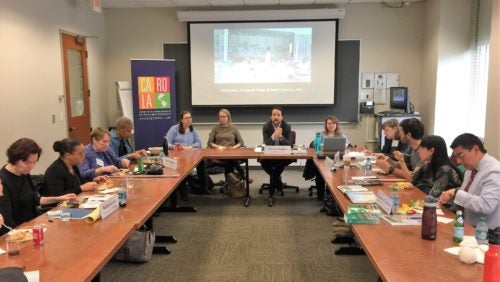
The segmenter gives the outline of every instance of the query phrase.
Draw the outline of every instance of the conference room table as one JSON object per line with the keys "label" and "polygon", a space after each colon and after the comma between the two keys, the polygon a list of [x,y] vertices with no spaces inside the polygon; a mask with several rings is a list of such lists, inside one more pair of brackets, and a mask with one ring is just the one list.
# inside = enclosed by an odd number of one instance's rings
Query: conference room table
{"label": "conference room table", "polygon": [[[0,267],[7,267],[11,266],[21,268],[25,271],[39,271],[40,281],[89,281],[94,278],[131,235],[135,228],[135,223],[124,220],[122,212],[115,212],[105,219],[92,224],[86,223],[82,220],[72,220],[65,222],[58,220],[49,220],[48,215],[42,215],[37,218],[18,227],[19,228],[28,228],[37,224],[44,224],[46,228],[44,235],[44,246],[35,246],[31,240],[20,243],[20,254],[12,257],[6,254],[0,255]],[[0,246],[5,247],[6,235],[0,238]]]}
{"label": "conference room table", "polygon": [[308,148],[302,153],[294,153],[293,149],[290,153],[266,153],[261,150],[257,150],[253,148],[238,148],[236,149],[202,149],[202,156],[207,159],[232,159],[243,160],[245,164],[245,172],[247,177],[246,182],[246,195],[244,201],[244,206],[247,207],[249,206],[251,201],[248,177],[249,177],[248,159],[255,159],[259,160],[264,159],[312,159],[315,154],[315,150]]}
{"label": "conference room table", "polygon": [[[392,226],[382,218],[379,224],[352,224],[352,230],[368,257],[380,276],[385,281],[478,281],[482,280],[483,265],[478,263],[468,265],[459,261],[458,257],[444,251],[444,249],[458,245],[453,241],[453,228],[451,223],[447,224],[438,223],[436,240],[430,241],[421,239],[421,226]],[[329,168],[324,164],[324,160],[313,159],[329,189],[342,211],[346,213],[350,200],[336,187],[343,184],[343,168],[339,169],[335,172],[331,172]],[[425,194],[416,187],[398,191],[401,203],[405,203],[411,200],[424,199]],[[387,194],[391,193],[390,183],[382,186],[368,186],[375,194],[380,190]],[[350,169],[350,176],[364,175],[362,171],[354,167]],[[465,235],[474,235],[474,230],[471,225],[465,225]],[[443,207],[444,217],[454,218],[454,214]]]}
{"label": "conference room table", "polygon": [[[178,163],[177,169],[165,168],[162,176],[150,176],[146,175],[130,176],[134,178],[134,188],[128,189],[127,206],[119,209],[107,217],[94,223],[90,224],[78,219],[73,219],[67,222],[56,219],[51,219],[45,214],[23,224],[15,229],[42,224],[46,226],[46,231],[44,232],[45,242],[43,246],[34,246],[32,241],[21,242],[20,254],[15,256],[0,255],[0,267],[12,266],[19,267],[26,271],[39,271],[40,281],[89,281],[93,279],[133,233],[150,219],[156,210],[165,202],[182,180],[202,159],[201,151],[186,153]],[[125,182],[125,176],[111,177],[116,186]],[[4,249],[7,235],[0,238],[0,246]],[[92,192],[86,192],[79,195],[81,197],[93,194]]]}

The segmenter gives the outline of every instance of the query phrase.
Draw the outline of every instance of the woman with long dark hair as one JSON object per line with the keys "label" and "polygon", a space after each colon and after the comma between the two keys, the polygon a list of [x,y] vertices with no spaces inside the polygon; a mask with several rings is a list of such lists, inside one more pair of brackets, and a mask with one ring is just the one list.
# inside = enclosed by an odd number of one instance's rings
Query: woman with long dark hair
{"label": "woman with long dark hair", "polygon": [[172,126],[167,132],[166,136],[170,149],[174,149],[177,144],[179,144],[184,148],[188,149],[193,148],[201,148],[201,140],[198,133],[194,128],[192,124],[192,117],[190,111],[182,111],[180,115],[178,124]]}
{"label": "woman with long dark hair", "polygon": [[[172,126],[168,131],[166,135],[166,138],[168,142],[169,149],[175,149],[177,145],[181,145],[183,149],[192,149],[201,148],[201,140],[197,131],[192,124],[192,114],[188,111],[182,111],[179,116],[179,120],[177,124]],[[197,192],[202,192],[205,194],[210,194],[211,192],[207,186],[205,171],[205,163],[203,160],[197,167],[196,171],[197,171],[198,180],[200,185],[200,190]],[[186,179],[179,185],[179,189],[181,200],[186,201],[188,200],[188,192],[186,184]]]}
{"label": "woman with long dark hair", "polygon": [[451,161],[448,155],[446,143],[442,137],[434,135],[422,137],[418,152],[420,159],[424,164],[422,166],[418,166],[414,173],[412,183],[424,192],[436,198],[440,196],[443,191],[461,186],[463,179],[463,174]]}

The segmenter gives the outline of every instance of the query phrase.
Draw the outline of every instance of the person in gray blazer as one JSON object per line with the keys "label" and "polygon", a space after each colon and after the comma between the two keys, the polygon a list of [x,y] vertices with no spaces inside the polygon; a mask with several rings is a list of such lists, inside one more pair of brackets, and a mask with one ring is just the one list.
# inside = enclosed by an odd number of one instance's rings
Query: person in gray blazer
{"label": "person in gray blazer", "polygon": [[450,147],[451,147],[458,164],[463,164],[466,170],[461,188],[447,190],[441,194],[440,199],[441,204],[450,202],[463,207],[465,221],[474,226],[479,222],[480,217],[485,216],[489,229],[494,229],[500,226],[500,162],[492,156],[488,154],[480,138],[470,133],[465,133],[455,138]]}

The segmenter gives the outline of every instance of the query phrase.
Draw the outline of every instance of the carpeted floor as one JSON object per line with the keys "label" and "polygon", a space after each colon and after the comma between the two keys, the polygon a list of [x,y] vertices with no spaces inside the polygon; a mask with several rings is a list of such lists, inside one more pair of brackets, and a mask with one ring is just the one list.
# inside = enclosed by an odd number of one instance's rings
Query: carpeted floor
{"label": "carpeted floor", "polygon": [[[101,281],[377,281],[378,275],[366,256],[334,256],[335,246],[331,244],[333,218],[319,212],[321,204],[315,197],[309,197],[307,189],[312,183],[304,181],[301,176],[302,172],[295,167],[287,169],[283,175],[284,182],[300,186],[301,190],[298,194],[293,191],[286,191],[284,197],[277,196],[274,207],[268,207],[266,191],[263,195],[258,194],[258,188],[264,182],[268,182],[268,176],[262,170],[252,170],[249,175],[255,180],[251,187],[252,201],[250,207],[244,208],[242,199],[232,199],[218,192],[207,196],[191,196],[189,202],[180,202],[181,205],[194,205],[198,209],[198,213],[170,213],[155,217],[155,231],[159,234],[176,236],[178,243],[169,245],[172,255],[154,255],[150,262],[141,264],[111,261],[101,272]],[[217,175],[212,177],[216,183],[221,177]]]}

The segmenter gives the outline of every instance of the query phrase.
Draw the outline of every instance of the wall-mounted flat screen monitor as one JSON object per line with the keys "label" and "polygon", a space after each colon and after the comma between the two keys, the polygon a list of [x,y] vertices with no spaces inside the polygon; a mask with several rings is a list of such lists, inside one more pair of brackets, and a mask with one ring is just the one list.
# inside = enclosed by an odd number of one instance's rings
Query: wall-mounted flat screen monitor
{"label": "wall-mounted flat screen monitor", "polygon": [[409,99],[408,88],[406,87],[391,87],[390,90],[390,108],[393,109],[397,109],[402,110],[406,113],[410,113],[409,104],[410,104]]}

